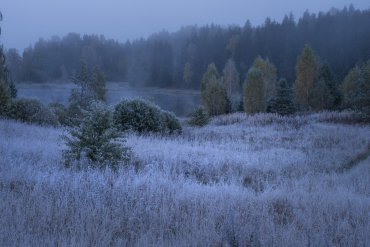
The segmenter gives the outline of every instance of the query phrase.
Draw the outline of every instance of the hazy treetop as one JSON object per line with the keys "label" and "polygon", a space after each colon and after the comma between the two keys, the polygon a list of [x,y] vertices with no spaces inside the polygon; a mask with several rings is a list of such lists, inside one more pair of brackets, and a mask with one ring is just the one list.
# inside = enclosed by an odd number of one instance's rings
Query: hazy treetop
{"label": "hazy treetop", "polygon": [[49,38],[54,35],[64,35],[70,32],[75,32],[83,34],[102,34],[109,38],[116,39],[120,41],[142,37],[146,37],[151,33],[163,30],[174,31],[185,25],[203,25],[212,23],[224,25],[243,25],[248,18],[254,26],[263,23],[266,17],[279,21],[287,14],[292,13],[298,18],[306,9],[311,12],[328,11],[331,7],[342,8],[352,3],[358,9],[368,9],[370,5],[368,0],[313,0],[309,1],[285,0],[278,1],[274,0],[180,0],[107,0],[103,1],[93,0],[16,0],[1,0],[0,9],[5,17],[2,23],[3,33],[0,42],[7,48],[13,47],[22,49],[37,41],[40,37]]}

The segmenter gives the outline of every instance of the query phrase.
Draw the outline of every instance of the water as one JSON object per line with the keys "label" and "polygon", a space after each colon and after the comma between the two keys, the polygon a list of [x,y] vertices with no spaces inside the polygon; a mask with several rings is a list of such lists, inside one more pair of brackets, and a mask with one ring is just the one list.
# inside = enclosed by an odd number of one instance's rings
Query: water
{"label": "water", "polygon": [[[157,88],[137,88],[128,86],[126,83],[121,83],[111,82],[106,85],[107,91],[107,103],[111,105],[117,104],[121,100],[125,98],[131,99],[134,98],[139,98],[146,99],[160,106],[162,109],[174,112],[178,116],[187,116],[200,104],[200,95],[198,91],[186,90],[159,89]],[[75,86],[73,83],[45,83],[41,84],[27,83],[17,84],[18,93],[18,97],[29,98],[36,98],[45,104],[54,103],[58,103],[67,104],[70,93]]]}

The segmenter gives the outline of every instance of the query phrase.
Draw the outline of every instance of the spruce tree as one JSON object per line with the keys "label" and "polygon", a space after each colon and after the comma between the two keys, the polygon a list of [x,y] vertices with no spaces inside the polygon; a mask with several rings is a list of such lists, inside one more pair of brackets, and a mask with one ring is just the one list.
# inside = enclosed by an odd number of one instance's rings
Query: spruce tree
{"label": "spruce tree", "polygon": [[207,112],[206,111],[203,107],[198,107],[191,115],[191,117],[188,122],[191,126],[196,126],[201,127],[207,125],[209,121],[209,117]]}
{"label": "spruce tree", "polygon": [[290,87],[285,79],[280,79],[276,87],[276,96],[270,100],[268,106],[267,111],[272,113],[276,113],[282,115],[289,115],[294,113],[295,109],[292,96],[292,91]]}
{"label": "spruce tree", "polygon": [[326,105],[326,109],[333,110],[339,107],[341,101],[341,97],[337,83],[335,77],[330,68],[328,64],[323,64],[320,68],[318,72],[318,80],[322,80],[325,84],[328,89],[330,96],[333,100],[331,103]]}
{"label": "spruce tree", "polygon": [[334,76],[331,72],[328,65],[325,64],[320,67],[317,77],[314,83],[314,86],[310,94],[310,105],[312,109],[317,111],[324,110],[332,110],[336,109],[339,105],[340,101],[340,95],[335,81]]}
{"label": "spruce tree", "polygon": [[63,137],[68,149],[64,151],[63,155],[66,167],[75,167],[80,169],[90,167],[103,168],[108,166],[114,169],[117,169],[119,165],[128,162],[130,157],[130,149],[122,145],[125,141],[120,132],[113,127],[112,114],[105,106],[100,103],[93,103],[90,110],[82,121],[80,125],[71,129],[68,134]]}

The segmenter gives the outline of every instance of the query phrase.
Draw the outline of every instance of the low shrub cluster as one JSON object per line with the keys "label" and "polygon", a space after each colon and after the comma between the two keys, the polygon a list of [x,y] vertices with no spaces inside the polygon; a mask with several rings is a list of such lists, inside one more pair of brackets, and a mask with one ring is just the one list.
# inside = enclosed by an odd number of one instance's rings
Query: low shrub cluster
{"label": "low shrub cluster", "polygon": [[174,113],[166,111],[162,111],[162,116],[164,120],[165,132],[169,134],[172,134],[181,133],[182,129],[181,125],[179,121],[174,114]]}
{"label": "low shrub cluster", "polygon": [[156,105],[148,101],[139,99],[130,100],[124,99],[118,104],[117,104],[113,113],[113,117],[114,123],[117,128],[122,131],[129,131],[127,130],[135,131],[141,133],[181,133],[181,126],[178,120],[174,114],[162,110]]}
{"label": "low shrub cluster", "polygon": [[12,99],[8,104],[6,108],[3,112],[4,117],[28,123],[31,123],[48,126],[58,126],[59,124],[58,118],[56,116],[48,107],[43,105],[39,100],[33,99],[26,99],[20,98],[22,99]]}
{"label": "low shrub cluster", "polygon": [[69,115],[68,110],[63,104],[57,103],[53,103],[49,104],[49,106],[50,109],[54,114],[58,120],[61,125],[63,126],[67,126],[71,125],[71,123],[69,119]]}
{"label": "low shrub cluster", "polygon": [[197,126],[201,127],[207,125],[209,121],[209,117],[207,112],[206,111],[203,107],[199,107],[199,108],[195,110],[192,114],[190,120],[187,122],[192,126]]}

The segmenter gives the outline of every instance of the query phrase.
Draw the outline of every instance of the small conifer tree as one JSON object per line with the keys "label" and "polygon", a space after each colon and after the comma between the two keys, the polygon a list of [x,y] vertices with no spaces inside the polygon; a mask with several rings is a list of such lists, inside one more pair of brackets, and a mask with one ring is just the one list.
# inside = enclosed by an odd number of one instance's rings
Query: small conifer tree
{"label": "small conifer tree", "polygon": [[287,82],[285,79],[280,79],[278,83],[277,82],[276,92],[276,96],[270,100],[268,106],[267,111],[271,113],[276,113],[282,115],[289,115],[294,113],[295,109],[293,102],[292,93],[292,91]]}
{"label": "small conifer tree", "polygon": [[187,122],[192,126],[197,126],[201,127],[207,125],[209,121],[209,117],[206,111],[203,107],[200,107],[194,111],[191,115],[191,117],[189,121]]}
{"label": "small conifer tree", "polygon": [[100,103],[93,103],[86,116],[82,121],[80,125],[71,129],[68,135],[62,136],[68,148],[63,154],[66,167],[70,167],[74,166],[80,169],[86,167],[102,168],[109,167],[115,170],[121,164],[127,163],[130,158],[130,149],[122,145],[125,141],[120,132],[113,127],[112,116],[111,112],[104,106]]}

